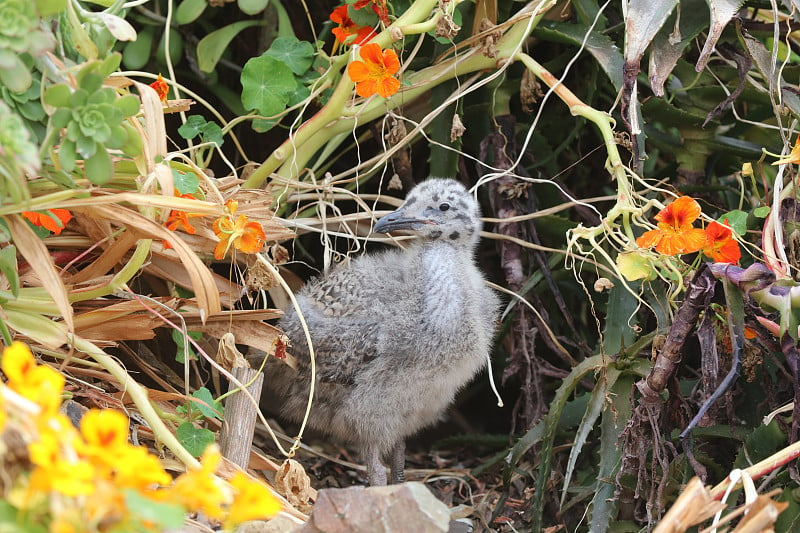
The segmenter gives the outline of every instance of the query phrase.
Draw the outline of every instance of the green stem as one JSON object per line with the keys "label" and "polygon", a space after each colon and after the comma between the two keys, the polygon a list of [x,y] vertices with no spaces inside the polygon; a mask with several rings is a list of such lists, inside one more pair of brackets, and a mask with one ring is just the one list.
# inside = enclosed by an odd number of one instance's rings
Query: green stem
{"label": "green stem", "polygon": [[90,356],[116,379],[123,386],[123,390],[130,396],[142,416],[148,424],[158,441],[164,445],[182,462],[189,468],[199,468],[200,464],[183,446],[164,423],[149,400],[146,389],[140,385],[128,375],[124,368],[118,364],[115,360],[92,343],[79,337],[73,337],[73,342],[76,349]]}
{"label": "green stem", "polygon": [[152,239],[143,239],[138,241],[136,249],[126,264],[107,284],[92,290],[77,292],[69,292],[69,300],[72,302],[89,300],[106,296],[111,294],[124,285],[139,273],[150,254]]}
{"label": "green stem", "polygon": [[[258,188],[265,182],[268,176],[277,170],[279,175],[286,177],[295,177],[315,153],[331,139],[337,135],[351,130],[359,124],[369,122],[402,105],[406,105],[412,100],[424,94],[437,85],[456,77],[484,70],[495,70],[504,66],[507,60],[515,56],[523,40],[535,27],[554,2],[547,0],[528,4],[539,8],[527,10],[521,19],[512,25],[496,45],[498,51],[497,58],[489,58],[475,49],[472,53],[452,58],[407,76],[406,80],[413,86],[387,99],[372,98],[348,112],[344,107],[351,96],[354,85],[347,75],[343,75],[332,97],[324,108],[302,126],[295,135],[286,140],[242,185],[246,188]],[[436,6],[438,2],[431,0],[418,0],[386,30],[373,40],[385,48],[391,43],[391,27],[401,28],[420,23]],[[330,71],[337,66],[344,67],[335,62]]]}

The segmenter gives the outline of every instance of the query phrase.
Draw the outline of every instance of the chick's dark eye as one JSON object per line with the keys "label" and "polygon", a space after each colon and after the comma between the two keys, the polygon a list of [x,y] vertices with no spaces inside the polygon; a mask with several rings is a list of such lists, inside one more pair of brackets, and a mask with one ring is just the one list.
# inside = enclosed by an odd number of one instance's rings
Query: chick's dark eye
{"label": "chick's dark eye", "polygon": [[443,203],[439,205],[439,210],[443,212],[448,210],[450,209],[450,205],[447,203]]}

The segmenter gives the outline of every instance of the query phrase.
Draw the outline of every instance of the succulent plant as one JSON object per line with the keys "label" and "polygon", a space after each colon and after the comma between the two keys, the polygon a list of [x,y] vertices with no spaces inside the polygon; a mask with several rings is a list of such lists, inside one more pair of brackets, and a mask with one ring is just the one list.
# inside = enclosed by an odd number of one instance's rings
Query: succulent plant
{"label": "succulent plant", "polygon": [[20,55],[27,54],[36,57],[53,48],[55,44],[55,39],[49,30],[43,29],[35,3],[28,0],[3,0],[0,4],[0,82],[14,92],[25,92],[31,85],[31,74]]}
{"label": "succulent plant", "polygon": [[139,111],[139,100],[133,95],[120,96],[111,87],[103,87],[106,65],[96,62],[84,67],[77,77],[79,86],[74,90],[64,83],[52,86],[46,90],[45,103],[56,108],[51,118],[51,127],[63,131],[58,154],[61,165],[68,172],[74,170],[77,158],[83,159],[86,175],[93,183],[105,183],[110,177],[114,168],[107,149],[120,149],[131,154],[137,151],[129,142],[129,127],[124,120]]}

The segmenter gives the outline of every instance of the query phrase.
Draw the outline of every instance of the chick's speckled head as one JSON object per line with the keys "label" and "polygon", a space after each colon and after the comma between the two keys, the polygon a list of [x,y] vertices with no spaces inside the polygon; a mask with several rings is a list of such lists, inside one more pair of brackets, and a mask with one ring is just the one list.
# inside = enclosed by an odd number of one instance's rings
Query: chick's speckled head
{"label": "chick's speckled head", "polygon": [[441,240],[459,244],[474,246],[477,242],[482,225],[478,203],[462,184],[452,179],[430,178],[418,185],[410,191],[404,203],[395,211],[383,217],[377,223],[373,231],[380,233],[386,233],[397,230],[413,233],[429,241]]}

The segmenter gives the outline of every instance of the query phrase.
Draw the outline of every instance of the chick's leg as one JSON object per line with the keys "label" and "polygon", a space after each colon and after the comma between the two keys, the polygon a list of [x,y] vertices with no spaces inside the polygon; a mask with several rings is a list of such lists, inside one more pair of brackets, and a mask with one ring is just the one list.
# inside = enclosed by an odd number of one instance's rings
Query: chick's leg
{"label": "chick's leg", "polygon": [[368,448],[365,453],[366,464],[367,468],[369,484],[372,486],[382,486],[387,484],[386,467],[382,464],[379,451],[375,448]]}
{"label": "chick's leg", "polygon": [[392,452],[391,471],[391,483],[402,483],[405,479],[404,471],[405,461],[405,443],[402,439],[395,447]]}

